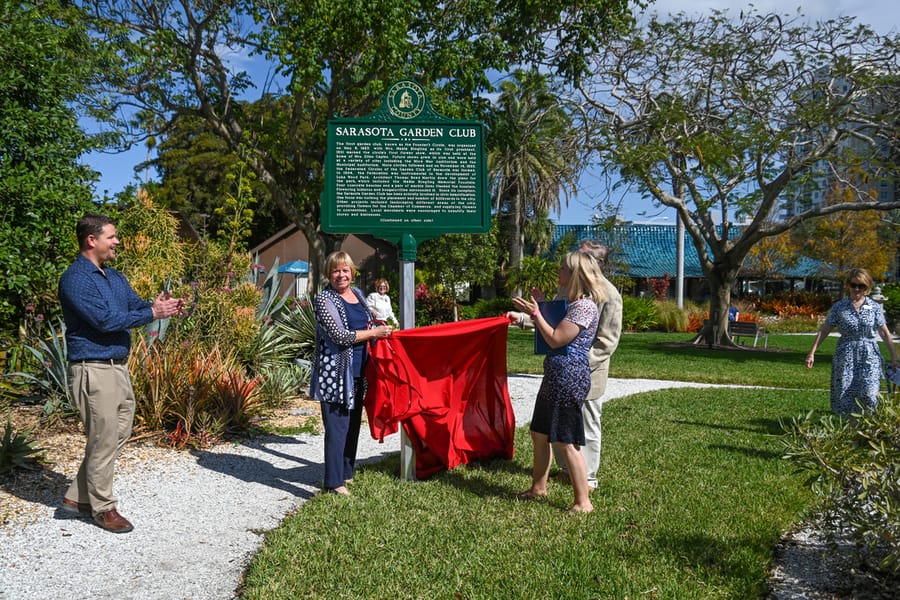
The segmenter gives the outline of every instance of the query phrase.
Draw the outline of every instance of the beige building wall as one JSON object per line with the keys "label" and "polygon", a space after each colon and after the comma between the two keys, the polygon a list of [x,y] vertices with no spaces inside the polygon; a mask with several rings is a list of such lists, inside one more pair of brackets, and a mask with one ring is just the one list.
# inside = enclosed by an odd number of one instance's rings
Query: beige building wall
{"label": "beige building wall", "polygon": [[[399,269],[396,249],[389,242],[367,235],[347,235],[340,248],[348,253],[360,268],[357,284],[366,293],[370,292],[374,279],[380,277],[383,269],[396,273]],[[295,260],[309,261],[309,245],[304,233],[294,225],[289,225],[249,251],[255,261],[266,269],[266,273],[260,276],[259,283],[263,283],[265,276],[272,270],[277,257],[279,266]],[[280,295],[303,296],[305,277],[284,273],[281,277]]]}

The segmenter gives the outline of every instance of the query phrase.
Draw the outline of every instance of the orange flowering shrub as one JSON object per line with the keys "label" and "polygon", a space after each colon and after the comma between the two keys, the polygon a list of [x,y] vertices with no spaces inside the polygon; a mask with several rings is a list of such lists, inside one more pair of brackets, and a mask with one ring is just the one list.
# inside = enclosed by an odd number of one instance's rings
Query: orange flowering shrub
{"label": "orange flowering shrub", "polygon": [[688,323],[686,331],[691,333],[695,333],[699,332],[702,328],[703,323],[704,319],[703,315],[692,313],[688,315]]}
{"label": "orange flowering shrub", "polygon": [[826,294],[806,292],[793,292],[761,298],[759,305],[761,311],[783,317],[814,317],[828,311],[833,301],[831,297]]}

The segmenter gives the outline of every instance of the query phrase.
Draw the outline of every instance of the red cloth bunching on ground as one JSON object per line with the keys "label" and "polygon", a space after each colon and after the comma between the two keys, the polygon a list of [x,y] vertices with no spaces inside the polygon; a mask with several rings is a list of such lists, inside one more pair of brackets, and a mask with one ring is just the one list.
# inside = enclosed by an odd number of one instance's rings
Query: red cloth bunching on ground
{"label": "red cloth bunching on ground", "polygon": [[515,422],[507,385],[506,352],[508,318],[498,317],[443,324],[394,332],[391,337],[375,343],[366,370],[369,386],[365,404],[371,433],[374,439],[383,440],[385,436],[396,432],[401,422],[415,450],[417,478],[424,479],[443,469],[450,469],[474,460],[498,456],[512,459]]}

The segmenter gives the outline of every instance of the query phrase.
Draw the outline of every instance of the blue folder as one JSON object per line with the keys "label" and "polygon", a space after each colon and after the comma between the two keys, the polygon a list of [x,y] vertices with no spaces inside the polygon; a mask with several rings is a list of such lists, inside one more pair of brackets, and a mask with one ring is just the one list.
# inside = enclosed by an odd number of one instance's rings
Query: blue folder
{"label": "blue folder", "polygon": [[[567,313],[568,307],[568,300],[552,300],[538,303],[539,310],[544,319],[554,328],[560,323]],[[561,348],[553,349],[550,347],[539,332],[535,329],[534,336],[534,353],[538,355],[552,354],[553,355],[566,354],[567,350],[567,345]]]}

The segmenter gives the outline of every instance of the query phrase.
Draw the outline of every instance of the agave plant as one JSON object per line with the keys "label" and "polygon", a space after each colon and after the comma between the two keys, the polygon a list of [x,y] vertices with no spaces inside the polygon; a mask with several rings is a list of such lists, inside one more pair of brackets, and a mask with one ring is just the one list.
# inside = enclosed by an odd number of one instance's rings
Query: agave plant
{"label": "agave plant", "polygon": [[286,339],[286,346],[292,356],[307,361],[312,358],[315,347],[315,337],[316,321],[312,306],[307,302],[302,303],[296,303],[288,307],[279,314],[276,320],[276,328],[282,332]]}
{"label": "agave plant", "polygon": [[281,285],[281,276],[277,271],[278,263],[278,259],[276,258],[272,268],[268,273],[262,287],[262,295],[259,306],[257,308],[257,317],[261,320],[272,317],[280,311],[286,304],[288,297],[278,295]]}
{"label": "agave plant", "polygon": [[42,460],[43,449],[35,447],[36,441],[29,441],[28,439],[34,429],[28,429],[21,432],[14,432],[11,422],[7,421],[4,434],[0,442],[0,474],[12,471],[17,468],[26,469],[33,469],[35,462]]}
{"label": "agave plant", "polygon": [[67,348],[65,339],[66,327],[62,319],[58,317],[59,331],[54,327],[52,322],[47,322],[50,332],[49,340],[39,338],[37,346],[26,346],[27,350],[35,357],[44,368],[40,376],[22,372],[11,374],[19,376],[40,386],[47,394],[48,398],[44,406],[44,416],[48,417],[59,409],[66,411],[74,410],[68,378],[67,363]]}
{"label": "agave plant", "polygon": [[253,371],[259,373],[263,371],[275,369],[279,366],[292,361],[295,355],[295,351],[292,346],[291,341],[284,331],[278,327],[277,322],[271,319],[267,319],[261,323],[258,331],[252,367]]}
{"label": "agave plant", "polygon": [[308,385],[310,377],[310,368],[293,361],[262,369],[256,373],[263,379],[262,390],[267,406],[276,406],[282,404],[292,397],[298,395],[303,387]]}

